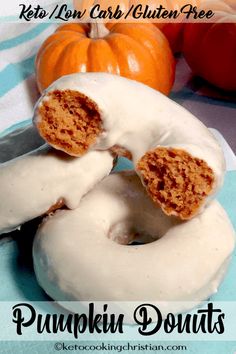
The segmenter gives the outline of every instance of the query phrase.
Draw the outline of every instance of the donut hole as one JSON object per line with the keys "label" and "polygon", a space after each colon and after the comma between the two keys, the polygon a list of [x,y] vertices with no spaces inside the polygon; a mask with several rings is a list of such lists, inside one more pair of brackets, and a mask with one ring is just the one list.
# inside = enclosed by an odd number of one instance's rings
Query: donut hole
{"label": "donut hole", "polygon": [[81,156],[88,150],[90,146],[94,144],[98,135],[102,132],[102,122],[97,104],[89,98],[78,91],[70,90],[56,90],[48,93],[40,105],[38,111],[40,118],[36,123],[40,134],[48,143],[74,156]]}
{"label": "donut hole", "polygon": [[161,206],[162,210],[168,215],[175,215],[184,220],[192,218],[203,203],[204,199],[212,192],[214,181],[214,173],[204,160],[192,157],[188,152],[179,149],[159,147],[147,153],[138,161],[137,168],[141,175],[143,182],[146,187],[149,194],[155,203]]}
{"label": "donut hole", "polygon": [[112,225],[108,233],[108,238],[117,243],[121,245],[130,245],[145,244],[153,242],[158,238],[156,235],[152,235],[152,234],[148,232],[148,230],[139,229],[139,227],[135,226],[135,221],[131,222],[132,221],[121,221],[117,223],[113,225]]}

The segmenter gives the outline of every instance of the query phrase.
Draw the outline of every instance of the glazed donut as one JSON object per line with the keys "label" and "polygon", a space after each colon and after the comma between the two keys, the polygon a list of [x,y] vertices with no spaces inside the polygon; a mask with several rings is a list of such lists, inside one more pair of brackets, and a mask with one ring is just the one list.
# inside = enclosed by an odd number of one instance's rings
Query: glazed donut
{"label": "glazed donut", "polygon": [[140,83],[119,76],[102,73],[81,73],[66,76],[55,82],[44,94],[37,104],[35,109],[34,122],[40,134],[50,145],[71,155],[80,156],[90,150],[106,150],[110,149],[133,160],[135,168],[153,201],[160,206],[167,215],[175,215],[183,219],[188,219],[197,214],[222,185],[225,169],[225,164],[222,150],[210,131],[195,117],[189,112],[162,94]]}
{"label": "glazed donut", "polygon": [[113,166],[113,158],[110,153],[105,151],[101,152],[96,151],[90,152],[81,158],[73,158],[61,152],[56,151],[45,146],[33,152],[0,165],[0,234],[11,231],[23,223],[27,221],[51,211],[64,205],[72,209],[77,207],[82,196],[98,182],[104,177],[109,174]]}
{"label": "glazed donut", "polygon": [[[231,224],[224,210],[217,201],[212,201],[205,209],[203,213],[188,221],[181,221],[175,218],[166,216],[149,198],[138,177],[134,172],[125,172],[110,174],[83,198],[78,208],[74,210],[57,210],[54,215],[46,218],[40,227],[36,235],[33,246],[34,268],[38,282],[48,295],[57,301],[185,301],[195,301],[200,302],[215,293],[226,271],[234,245],[234,232]],[[150,243],[128,246],[133,240],[137,240]]]}

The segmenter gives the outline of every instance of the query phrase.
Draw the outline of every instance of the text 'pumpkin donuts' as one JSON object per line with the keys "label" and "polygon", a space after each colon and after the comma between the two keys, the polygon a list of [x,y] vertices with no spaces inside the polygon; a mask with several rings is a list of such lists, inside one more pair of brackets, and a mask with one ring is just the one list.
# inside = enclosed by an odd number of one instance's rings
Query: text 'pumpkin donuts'
{"label": "text 'pumpkin donuts'", "polygon": [[143,84],[114,75],[102,73],[86,73],[65,76],[54,83],[44,94],[36,106],[34,122],[41,136],[54,147],[75,156],[81,156],[90,150],[111,150],[132,158],[135,168],[153,201],[162,207],[166,214],[175,215],[183,219],[188,219],[197,214],[206,203],[208,196],[213,196],[222,185],[225,169],[224,157],[221,148],[209,130],[195,117],[182,107],[155,90]]}

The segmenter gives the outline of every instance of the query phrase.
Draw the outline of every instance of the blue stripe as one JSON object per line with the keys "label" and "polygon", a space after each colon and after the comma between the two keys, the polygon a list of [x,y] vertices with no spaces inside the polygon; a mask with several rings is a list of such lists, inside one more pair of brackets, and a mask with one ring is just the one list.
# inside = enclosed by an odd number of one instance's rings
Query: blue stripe
{"label": "blue stripe", "polygon": [[30,119],[28,119],[15,124],[11,126],[2,132],[0,132],[0,138],[8,134],[9,134],[15,130],[26,127],[27,126],[31,124],[32,124],[32,118]]}
{"label": "blue stripe", "polygon": [[42,32],[48,28],[51,24],[49,23],[45,23],[38,25],[29,31],[22,34],[16,37],[0,42],[0,50],[4,50],[12,48],[25,42],[31,40],[37,36]]}
{"label": "blue stripe", "polygon": [[3,22],[8,23],[15,23],[19,20],[19,16],[13,15],[11,16],[0,16],[0,23],[5,23]]}
{"label": "blue stripe", "polygon": [[[34,72],[34,70],[35,54],[34,56],[15,64],[10,64],[5,67],[0,73],[0,83],[1,81],[0,90],[0,96],[2,96],[12,89],[27,78],[28,77]],[[18,99],[20,98],[15,98]]]}

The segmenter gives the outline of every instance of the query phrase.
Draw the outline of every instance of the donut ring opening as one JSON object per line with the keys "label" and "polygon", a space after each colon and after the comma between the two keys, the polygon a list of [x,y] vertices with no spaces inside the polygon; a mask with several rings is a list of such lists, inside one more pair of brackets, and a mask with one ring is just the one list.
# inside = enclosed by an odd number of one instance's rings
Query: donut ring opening
{"label": "donut ring opening", "polygon": [[196,213],[206,197],[210,194],[213,188],[214,180],[214,174],[212,170],[205,161],[193,157],[185,151],[178,149],[162,147],[157,148],[148,152],[138,161],[137,168],[141,175],[143,182],[146,187],[149,194],[155,203],[159,204],[167,215],[176,215],[184,220],[192,218]]}
{"label": "donut ring opening", "polygon": [[153,235],[145,230],[140,228],[136,225],[134,220],[123,220],[111,226],[107,235],[108,238],[120,245],[127,245],[131,246],[139,244],[145,244],[153,242],[154,242],[164,235],[160,235],[162,236]]}
{"label": "donut ring opening", "polygon": [[89,98],[78,91],[70,90],[57,90],[47,93],[46,98],[39,107],[38,111],[40,118],[36,124],[40,134],[48,143],[69,154],[75,156],[81,156],[88,150],[90,146],[94,144],[98,135],[102,132],[102,122],[97,104]]}

